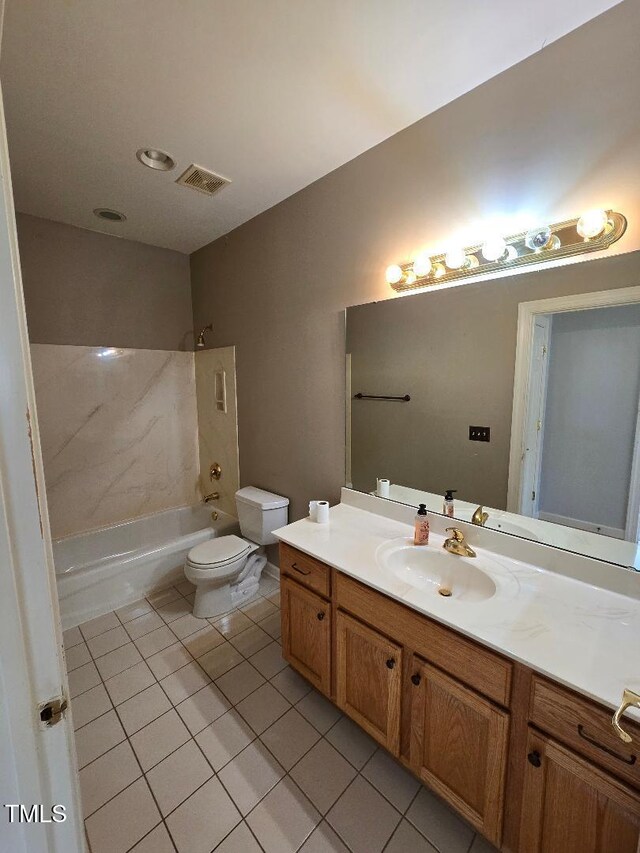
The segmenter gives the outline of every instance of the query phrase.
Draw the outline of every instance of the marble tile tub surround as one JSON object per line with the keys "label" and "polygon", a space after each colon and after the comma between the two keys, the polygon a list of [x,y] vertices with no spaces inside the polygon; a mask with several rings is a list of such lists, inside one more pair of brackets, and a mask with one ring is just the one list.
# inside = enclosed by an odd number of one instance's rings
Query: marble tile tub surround
{"label": "marble tile tub surround", "polygon": [[[401,602],[611,708],[618,708],[624,688],[640,691],[640,674],[637,667],[637,651],[640,632],[640,574],[493,531],[484,530],[461,522],[454,525],[462,529],[499,589],[497,593],[486,601],[466,603],[417,589],[378,565],[376,551],[390,540],[412,537],[414,509],[343,488],[342,503],[330,509],[330,524],[319,525],[303,519],[274,532],[280,539]],[[440,551],[450,520],[433,514],[430,547]],[[584,572],[584,580],[577,580],[580,565]],[[640,712],[629,712],[640,720]]]}
{"label": "marble tile tub surround", "polygon": [[[195,374],[198,421],[198,432],[201,487],[203,494],[218,490],[221,498],[211,505],[237,518],[235,494],[239,487],[239,467],[235,359],[235,347],[229,346],[195,352]],[[216,409],[215,388],[215,375],[217,371],[224,371],[226,387],[226,412]],[[223,473],[219,481],[210,482],[209,471],[212,462],[219,462]]]}
{"label": "marble tile tub surround", "polygon": [[193,504],[199,500],[198,483],[197,420],[193,353],[101,347],[31,344],[31,353],[52,535],[56,538],[97,528],[172,507]]}

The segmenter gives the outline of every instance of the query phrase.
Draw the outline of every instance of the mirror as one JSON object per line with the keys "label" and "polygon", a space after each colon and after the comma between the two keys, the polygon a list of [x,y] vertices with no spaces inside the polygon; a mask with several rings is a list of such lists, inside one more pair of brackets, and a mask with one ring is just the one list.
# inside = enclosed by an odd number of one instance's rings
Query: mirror
{"label": "mirror", "polygon": [[[411,296],[347,308],[347,486],[442,513],[445,492],[453,489],[453,517],[621,565],[640,569],[638,550],[640,503],[640,287],[627,286],[633,274],[633,254],[458,286],[432,289]],[[390,485],[378,487],[378,479],[389,479]]]}

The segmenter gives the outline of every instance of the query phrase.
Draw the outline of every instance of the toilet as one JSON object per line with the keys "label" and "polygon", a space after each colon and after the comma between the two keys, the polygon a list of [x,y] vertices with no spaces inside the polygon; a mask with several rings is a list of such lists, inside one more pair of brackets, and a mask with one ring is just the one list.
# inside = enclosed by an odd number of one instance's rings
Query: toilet
{"label": "toilet", "polygon": [[250,486],[238,490],[235,496],[239,522],[242,537],[231,535],[214,538],[192,548],[188,553],[184,569],[186,578],[196,586],[196,591],[193,614],[199,618],[210,618],[227,612],[247,602],[257,594],[260,576],[267,561],[263,546],[277,542],[272,531],[287,524],[289,502],[287,498]]}

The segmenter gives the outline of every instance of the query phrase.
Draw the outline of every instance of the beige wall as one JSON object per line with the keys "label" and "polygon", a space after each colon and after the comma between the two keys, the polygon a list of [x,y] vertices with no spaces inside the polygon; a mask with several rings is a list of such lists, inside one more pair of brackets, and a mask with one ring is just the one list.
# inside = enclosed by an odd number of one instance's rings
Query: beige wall
{"label": "beige wall", "polygon": [[[200,482],[203,495],[215,491],[219,492],[220,500],[210,503],[211,509],[220,509],[237,518],[235,495],[239,482],[235,360],[235,347],[227,347],[195,352],[195,368],[199,442]],[[215,395],[215,375],[217,371],[224,371],[226,390],[226,412],[217,409]],[[209,470],[214,461],[221,466],[222,474],[219,481],[210,481]]]}
{"label": "beige wall", "polygon": [[187,255],[19,213],[17,219],[20,255],[30,341],[35,343],[94,346],[110,346],[167,350],[193,350],[193,340],[189,264]]}
{"label": "beige wall", "polygon": [[387,264],[410,257],[424,245],[439,246],[459,228],[499,214],[530,210],[540,217],[558,221],[595,205],[610,205],[628,214],[630,228],[611,253],[640,249],[640,133],[638,110],[640,3],[627,1],[368,152],[190,257],[195,326],[215,320],[211,346],[236,345],[241,483],[259,485],[292,498],[291,519],[305,515],[309,498],[337,500],[344,477],[344,307],[392,296],[383,275]]}
{"label": "beige wall", "polygon": [[[640,251],[583,264],[578,264],[350,308],[347,313],[347,352],[351,353],[352,393],[411,395],[411,402],[352,401],[352,481],[355,488],[369,491],[375,488],[377,477],[387,477],[394,483],[439,494],[450,488],[459,490],[455,498],[506,510],[518,309],[519,303],[567,295],[640,285]],[[469,425],[490,426],[491,442],[469,442]],[[632,381],[626,382],[637,409],[634,371]],[[611,488],[620,487],[618,475]]]}

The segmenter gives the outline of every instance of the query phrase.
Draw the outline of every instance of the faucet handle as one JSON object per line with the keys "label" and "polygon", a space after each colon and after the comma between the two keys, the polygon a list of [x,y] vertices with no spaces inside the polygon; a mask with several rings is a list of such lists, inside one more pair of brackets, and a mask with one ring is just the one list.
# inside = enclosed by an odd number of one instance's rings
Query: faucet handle
{"label": "faucet handle", "polygon": [[449,527],[445,529],[448,533],[450,530],[452,534],[451,538],[458,542],[462,542],[464,539],[464,534],[457,528],[453,527]]}

